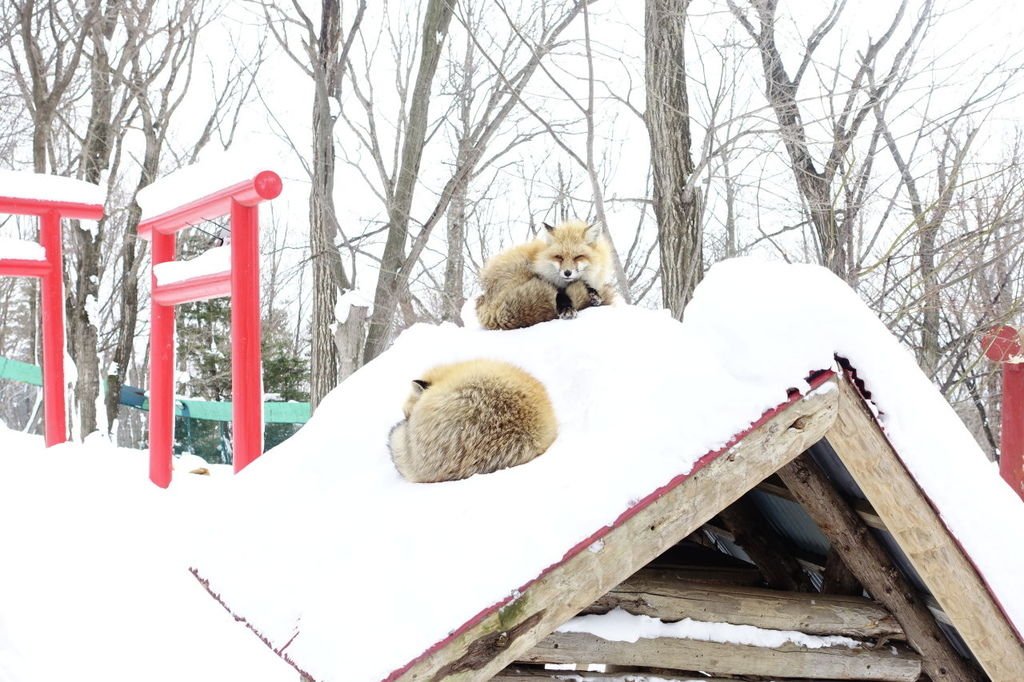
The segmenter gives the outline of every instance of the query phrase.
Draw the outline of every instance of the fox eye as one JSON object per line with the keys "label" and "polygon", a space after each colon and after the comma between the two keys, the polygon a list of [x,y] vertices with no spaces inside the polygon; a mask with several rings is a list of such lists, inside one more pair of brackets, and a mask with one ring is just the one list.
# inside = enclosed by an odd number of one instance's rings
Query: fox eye
{"label": "fox eye", "polygon": [[563,257],[561,256],[554,256],[553,259],[559,263],[562,263],[563,261]]}
{"label": "fox eye", "polygon": [[573,260],[575,261],[579,261],[584,259],[584,256],[582,255],[576,255]]}

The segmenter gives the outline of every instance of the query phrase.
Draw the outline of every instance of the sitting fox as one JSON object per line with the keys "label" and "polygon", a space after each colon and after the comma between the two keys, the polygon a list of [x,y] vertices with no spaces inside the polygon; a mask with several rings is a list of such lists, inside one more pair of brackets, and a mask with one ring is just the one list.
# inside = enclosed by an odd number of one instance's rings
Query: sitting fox
{"label": "sitting fox", "polygon": [[546,389],[537,379],[513,365],[492,360],[475,360],[434,367],[413,383],[412,391],[403,408],[405,419],[392,428],[389,438],[392,460],[403,477],[414,482],[434,482],[463,479],[478,473],[487,473],[528,462],[544,452],[557,437],[557,423]]}
{"label": "sitting fox", "polygon": [[546,231],[544,238],[511,248],[492,257],[481,271],[483,294],[477,299],[476,310],[481,325],[488,329],[512,329],[526,327],[557,318],[572,319],[578,310],[610,302],[616,295],[610,280],[612,273],[611,247],[600,225],[588,225],[581,221],[568,221],[556,227],[544,224]]}

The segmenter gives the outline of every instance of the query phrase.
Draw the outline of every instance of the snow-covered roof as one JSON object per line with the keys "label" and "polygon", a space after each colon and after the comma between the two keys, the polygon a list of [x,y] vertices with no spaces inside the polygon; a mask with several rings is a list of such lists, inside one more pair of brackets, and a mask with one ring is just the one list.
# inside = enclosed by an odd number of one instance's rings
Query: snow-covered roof
{"label": "snow-covered roof", "polygon": [[[835,354],[849,359],[870,392],[880,423],[904,464],[978,570],[1018,633],[1024,629],[1024,547],[1002,541],[990,520],[999,518],[999,528],[1024,528],[1024,506],[1001,479],[941,395],[920,372],[914,360],[847,286],[822,268],[738,259],[712,267],[679,325],[665,313],[622,306],[586,310],[574,321],[556,321],[524,330],[493,332],[450,326],[416,326],[404,333],[395,345],[332,392],[299,434],[247,467],[222,503],[247,514],[244,526],[211,529],[197,547],[192,561],[199,575],[231,611],[318,680],[377,680],[403,667],[485,609],[495,606],[559,561],[574,547],[754,423],[764,411],[787,401],[789,388],[805,389],[809,372],[833,367]],[[559,437],[546,454],[524,466],[456,482],[417,486],[401,479],[390,463],[386,442],[412,379],[434,364],[477,357],[499,358],[523,367],[547,385],[560,425]]]}
{"label": "snow-covered roof", "polygon": [[0,198],[9,198],[93,205],[104,205],[106,194],[104,189],[94,184],[80,180],[61,176],[20,171],[0,170]]}

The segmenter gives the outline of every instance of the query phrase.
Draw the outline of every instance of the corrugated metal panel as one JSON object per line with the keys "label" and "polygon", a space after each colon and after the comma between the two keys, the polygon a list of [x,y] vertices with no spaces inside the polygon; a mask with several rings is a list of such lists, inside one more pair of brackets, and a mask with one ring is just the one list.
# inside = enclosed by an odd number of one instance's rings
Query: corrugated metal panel
{"label": "corrugated metal panel", "polygon": [[829,542],[813,521],[799,504],[755,489],[750,495],[755,505],[771,527],[797,550],[798,555],[818,558],[823,561],[829,550]]}

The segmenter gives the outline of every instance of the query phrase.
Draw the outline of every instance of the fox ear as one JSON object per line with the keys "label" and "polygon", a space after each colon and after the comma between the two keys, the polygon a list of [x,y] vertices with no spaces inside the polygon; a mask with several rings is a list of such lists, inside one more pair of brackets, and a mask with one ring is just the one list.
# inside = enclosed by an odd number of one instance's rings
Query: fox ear
{"label": "fox ear", "polygon": [[542,235],[548,243],[551,243],[554,233],[555,227],[545,222],[542,223],[542,224],[546,232]]}
{"label": "fox ear", "polygon": [[429,382],[421,379],[417,379],[412,381],[413,394],[418,396],[419,395],[430,386]]}
{"label": "fox ear", "polygon": [[603,224],[599,222],[594,222],[596,223],[587,226],[584,232],[584,239],[589,244],[594,244],[603,232]]}

